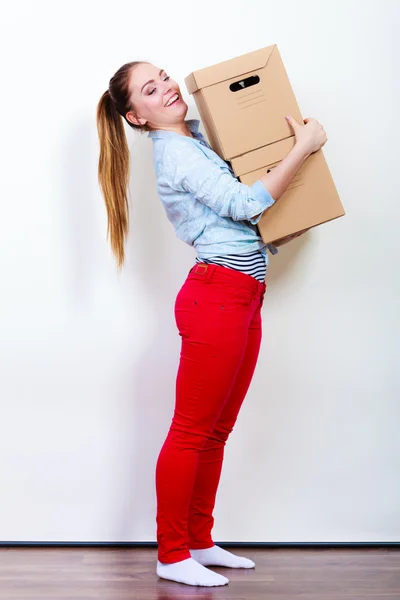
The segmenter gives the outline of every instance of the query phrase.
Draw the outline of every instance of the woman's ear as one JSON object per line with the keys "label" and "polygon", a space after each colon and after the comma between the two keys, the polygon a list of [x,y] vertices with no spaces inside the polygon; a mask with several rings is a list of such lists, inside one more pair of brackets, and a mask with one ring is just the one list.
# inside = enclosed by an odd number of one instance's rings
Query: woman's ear
{"label": "woman's ear", "polygon": [[135,125],[139,126],[143,126],[147,123],[146,119],[138,117],[131,111],[130,110],[127,114],[126,112],[126,118],[127,120]]}

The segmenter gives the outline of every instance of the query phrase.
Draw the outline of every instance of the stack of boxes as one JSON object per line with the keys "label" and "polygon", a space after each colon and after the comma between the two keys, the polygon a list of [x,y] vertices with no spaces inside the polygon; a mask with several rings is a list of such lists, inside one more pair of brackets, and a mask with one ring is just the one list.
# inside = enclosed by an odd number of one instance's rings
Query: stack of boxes
{"label": "stack of boxes", "polygon": [[[250,185],[276,166],[294,146],[295,138],[293,130],[284,117],[291,114],[302,125],[303,119],[284,67],[277,45],[273,45],[193,72],[184,79],[188,90],[194,98],[212,148],[223,159],[230,162],[235,174],[242,183]],[[258,223],[259,232],[264,242],[269,243],[344,215],[344,211],[321,148],[307,159],[281,198],[265,212]]]}

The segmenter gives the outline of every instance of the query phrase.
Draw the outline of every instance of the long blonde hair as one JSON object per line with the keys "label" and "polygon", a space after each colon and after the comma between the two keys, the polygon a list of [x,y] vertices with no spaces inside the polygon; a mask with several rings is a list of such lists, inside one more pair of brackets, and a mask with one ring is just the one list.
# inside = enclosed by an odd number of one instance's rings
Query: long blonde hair
{"label": "long blonde hair", "polygon": [[116,259],[118,268],[122,268],[125,256],[125,242],[129,229],[129,216],[128,189],[130,173],[130,154],[124,128],[123,119],[134,129],[144,131],[151,129],[147,125],[139,126],[132,123],[126,119],[126,112],[135,110],[130,101],[129,81],[132,69],[145,61],[135,61],[125,64],[119,68],[110,80],[109,87],[103,94],[98,103],[96,113],[97,128],[100,146],[100,152],[98,164],[98,180],[104,199],[108,218],[107,237],[110,241],[112,251]]}

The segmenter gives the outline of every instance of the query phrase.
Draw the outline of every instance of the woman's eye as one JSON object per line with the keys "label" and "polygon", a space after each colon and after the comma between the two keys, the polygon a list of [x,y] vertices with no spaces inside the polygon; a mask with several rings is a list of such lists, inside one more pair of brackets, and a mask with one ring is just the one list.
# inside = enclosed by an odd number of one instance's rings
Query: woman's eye
{"label": "woman's eye", "polygon": [[[149,91],[149,95],[153,94],[156,89],[157,88],[153,88],[153,89],[150,93]],[[169,77],[171,76],[168,76],[164,78],[163,81],[165,81],[171,78]]]}

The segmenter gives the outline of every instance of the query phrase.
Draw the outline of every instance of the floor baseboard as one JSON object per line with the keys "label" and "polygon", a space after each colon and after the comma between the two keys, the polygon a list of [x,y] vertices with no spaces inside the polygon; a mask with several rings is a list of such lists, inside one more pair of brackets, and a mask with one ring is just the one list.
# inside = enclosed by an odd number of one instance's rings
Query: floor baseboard
{"label": "floor baseboard", "polygon": [[[400,547],[400,542],[296,542],[232,542],[216,541],[216,545],[223,547],[230,547],[263,548],[267,549],[278,548],[301,548],[305,549],[328,548],[377,548]],[[140,548],[157,548],[157,542],[130,541],[132,542],[72,542],[18,541],[0,541],[0,547],[66,547],[77,548],[81,547]]]}

